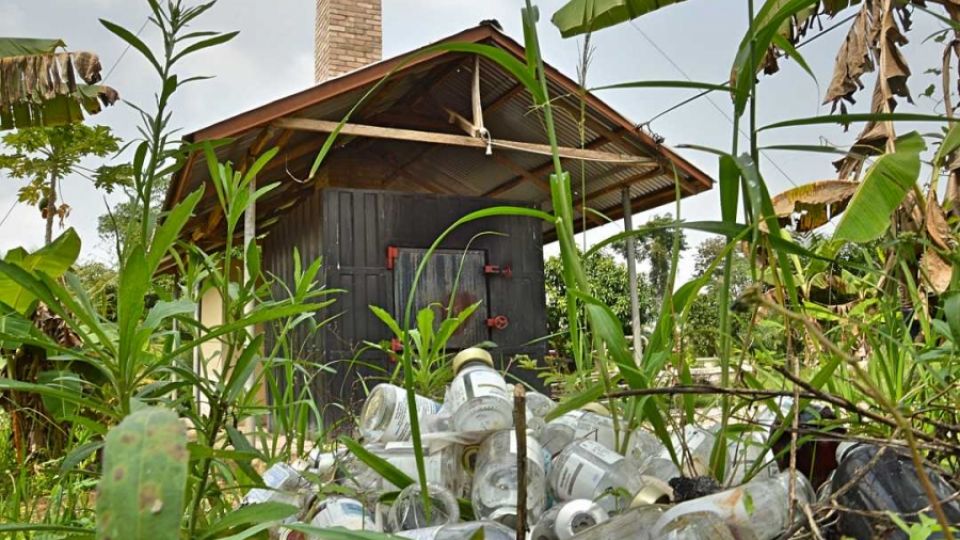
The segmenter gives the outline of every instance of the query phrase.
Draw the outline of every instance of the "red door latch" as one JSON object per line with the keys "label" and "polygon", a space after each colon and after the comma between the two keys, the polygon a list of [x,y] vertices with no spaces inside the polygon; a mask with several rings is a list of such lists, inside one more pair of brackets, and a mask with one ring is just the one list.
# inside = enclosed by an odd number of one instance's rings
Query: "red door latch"
{"label": "red door latch", "polygon": [[497,265],[488,265],[490,264],[484,266],[483,270],[485,275],[499,275],[509,279],[512,275],[512,270],[510,266],[506,265],[502,267]]}
{"label": "red door latch", "polygon": [[497,316],[488,318],[486,321],[487,326],[494,329],[498,330],[502,330],[506,329],[509,325],[509,320],[507,316],[503,315],[497,315]]}

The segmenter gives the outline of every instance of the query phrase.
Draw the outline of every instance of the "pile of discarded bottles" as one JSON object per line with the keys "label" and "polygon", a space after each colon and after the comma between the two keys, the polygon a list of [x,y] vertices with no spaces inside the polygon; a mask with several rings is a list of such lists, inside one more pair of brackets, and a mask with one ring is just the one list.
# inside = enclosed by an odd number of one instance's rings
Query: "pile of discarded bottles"
{"label": "pile of discarded bottles", "polygon": [[[652,434],[640,428],[624,434],[604,407],[594,403],[545,421],[557,404],[537,391],[525,394],[525,440],[518,444],[512,391],[484,349],[472,348],[460,352],[452,361],[455,375],[442,404],[422,396],[415,397],[420,424],[428,504],[416,480],[401,490],[346,450],[324,453],[321,447],[292,465],[278,463],[263,476],[266,487],[249,491],[243,504],[277,501],[297,506],[301,511],[289,519],[316,527],[387,532],[397,537],[419,540],[470,540],[481,536],[487,540],[515,539],[520,527],[528,540],[690,539],[774,539],[802,526],[817,499],[837,498],[840,505],[862,510],[839,518],[838,533],[856,538],[874,538],[876,524],[869,519],[870,511],[915,514],[928,505],[909,456],[867,445],[844,444],[804,449],[820,462],[798,452],[795,469],[782,471],[764,439],[771,431],[743,431],[719,456],[713,455],[718,430],[689,425],[674,437],[674,456]],[[361,412],[358,426],[365,449],[415,480],[418,476],[405,390],[387,383],[373,387]],[[942,478],[931,475],[949,516],[960,523],[960,506],[949,498],[953,491]],[[289,540],[323,537],[277,526],[273,535]],[[723,488],[709,475],[711,460],[724,460]],[[822,475],[822,455],[829,447],[832,476]],[[319,477],[335,480],[337,490],[320,489]],[[525,483],[526,505],[518,505],[521,475]],[[526,465],[521,472],[517,452],[526,452]],[[775,416],[757,420],[775,426]],[[885,471],[864,471],[880,464]]]}

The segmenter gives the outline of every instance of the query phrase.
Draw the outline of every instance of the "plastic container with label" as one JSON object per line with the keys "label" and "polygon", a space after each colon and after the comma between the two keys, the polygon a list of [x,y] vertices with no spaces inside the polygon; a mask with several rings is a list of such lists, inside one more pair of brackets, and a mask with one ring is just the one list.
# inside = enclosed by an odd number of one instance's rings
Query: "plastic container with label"
{"label": "plastic container with label", "polygon": [[608,512],[615,512],[626,508],[637,495],[645,491],[650,492],[651,502],[658,502],[662,499],[669,500],[670,490],[666,483],[654,478],[640,475],[638,463],[617,453],[597,442],[589,440],[580,440],[570,445],[554,459],[549,481],[553,496],[558,500],[586,499],[595,501]]}
{"label": "plastic container with label", "polygon": [[[411,428],[406,389],[390,384],[382,383],[373,388],[368,396],[360,413],[359,426],[360,432],[368,443],[383,443],[393,441],[406,441],[411,439]],[[423,429],[431,424],[429,419],[439,413],[442,404],[417,394],[415,398],[417,412],[422,432],[427,432]]]}
{"label": "plastic container with label", "polygon": [[[477,458],[475,474],[472,485],[472,500],[474,513],[479,518],[500,522],[510,527],[515,526],[517,514],[518,480],[517,455],[517,438],[514,430],[503,430],[489,435],[481,445]],[[543,454],[538,441],[528,433],[526,440],[527,464],[526,468],[527,496],[526,504],[529,523],[535,523],[543,512],[546,501],[546,489]]]}
{"label": "plastic container with label", "polygon": [[680,503],[664,513],[655,525],[653,533],[655,538],[665,531],[670,524],[682,516],[704,512],[715,514],[725,521],[736,538],[755,538],[759,540],[772,540],[779,537],[791,524],[788,520],[793,504],[795,509],[792,513],[795,520],[802,519],[803,515],[799,508],[799,503],[810,504],[814,499],[814,493],[810,484],[802,474],[797,474],[795,488],[796,500],[791,501],[789,497],[789,489],[791,473],[787,470],[773,478],[752,481],[736,488]]}
{"label": "plastic container with label", "polygon": [[506,429],[512,427],[513,423],[512,411],[513,407],[512,397],[507,393],[507,386],[502,375],[494,369],[493,359],[488,351],[478,348],[469,348],[463,350],[454,357],[453,362],[454,378],[447,390],[444,406],[445,411],[450,414],[450,427],[456,432],[470,432]]}
{"label": "plastic container with label", "polygon": [[601,507],[592,501],[585,499],[575,499],[556,505],[545,512],[531,532],[530,540],[570,540],[576,535],[585,530],[609,519],[609,514]]}

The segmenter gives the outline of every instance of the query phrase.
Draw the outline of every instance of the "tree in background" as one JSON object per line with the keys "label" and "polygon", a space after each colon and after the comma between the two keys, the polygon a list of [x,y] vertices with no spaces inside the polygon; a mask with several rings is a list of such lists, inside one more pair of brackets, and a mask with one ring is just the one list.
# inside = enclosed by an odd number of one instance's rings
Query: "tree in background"
{"label": "tree in background", "polygon": [[120,141],[107,126],[89,126],[82,124],[68,124],[55,127],[36,127],[21,129],[3,136],[2,141],[13,153],[0,153],[0,170],[7,170],[11,177],[28,182],[19,190],[19,201],[37,206],[46,221],[45,245],[52,241],[54,219],[59,216],[61,224],[69,213],[70,206],[62,202],[58,207],[58,193],[61,181],[72,174],[78,174],[91,180],[96,188],[111,192],[115,187],[130,184],[131,170],[129,165],[109,166],[104,165],[92,170],[81,166],[82,160],[88,157],[104,158],[119,151]]}
{"label": "tree in background", "polygon": [[[645,261],[649,264],[648,279],[649,285],[656,298],[662,298],[667,289],[672,258],[675,229],[671,228],[663,228],[651,231],[640,236],[635,239],[636,244],[637,262]],[[643,227],[653,227],[671,223],[675,221],[671,213],[656,215],[645,223]],[[626,257],[626,242],[617,242],[611,247],[622,257]],[[688,248],[685,236],[681,228],[679,249],[681,253]]]}
{"label": "tree in background", "polygon": [[[128,198],[114,205],[105,213],[98,217],[97,231],[101,239],[114,245],[119,260],[125,247],[129,244],[129,239],[137,237],[142,226],[143,209],[139,199],[132,190],[124,186]],[[159,216],[169,181],[169,176],[159,179],[151,197],[150,214],[150,219],[156,220]]]}
{"label": "tree in background", "polygon": [[[687,347],[695,357],[710,357],[719,355],[719,294],[723,285],[723,263],[717,265],[709,276],[708,281],[690,307],[685,328],[684,337]],[[720,237],[711,237],[700,243],[696,249],[694,272],[697,277],[704,276],[715,260],[723,257],[723,252],[727,239]],[[751,281],[750,264],[740,251],[734,250],[732,256],[730,291],[731,298],[737,298]],[[735,335],[739,326],[738,318],[734,318],[732,328]]]}
{"label": "tree in background", "polygon": [[[628,336],[631,331],[631,312],[628,273],[625,263],[619,260],[611,251],[602,250],[583,260],[584,268],[591,287],[591,294],[610,307],[615,315],[621,322],[624,331]],[[566,289],[562,277],[562,263],[558,255],[548,258],[545,264],[545,280],[547,303],[548,332],[552,335],[556,334],[567,335],[565,304]],[[641,325],[652,319],[654,293],[649,283],[638,275],[638,285]],[[564,349],[568,344],[553,341],[558,349]]]}

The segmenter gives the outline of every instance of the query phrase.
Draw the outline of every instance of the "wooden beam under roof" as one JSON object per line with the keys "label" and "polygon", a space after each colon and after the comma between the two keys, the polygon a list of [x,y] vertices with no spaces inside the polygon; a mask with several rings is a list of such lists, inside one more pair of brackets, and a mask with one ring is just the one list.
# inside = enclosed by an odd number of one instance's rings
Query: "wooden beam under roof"
{"label": "wooden beam under roof", "polygon": [[[509,150],[547,155],[552,155],[552,150],[550,145],[494,139],[489,142],[473,137],[443,133],[347,123],[343,124],[331,121],[300,118],[283,118],[274,122],[274,126],[287,129],[332,133],[339,129],[339,134],[346,135],[409,141],[486,149],[491,145],[495,147]],[[643,166],[655,162],[649,158],[582,148],[561,147],[557,149],[560,157],[565,158]]]}
{"label": "wooden beam under roof", "polygon": [[[519,174],[505,181],[484,193],[483,196],[488,197],[494,197],[512,189],[525,180],[525,176]],[[543,174],[552,169],[554,165],[552,160],[548,160],[535,168],[527,171],[530,175],[537,176]],[[584,146],[585,148],[590,149],[600,146],[609,142],[604,139],[599,138]]]}
{"label": "wooden beam under roof", "polygon": [[510,169],[517,175],[530,182],[543,192],[550,194],[550,189],[549,182],[539,176],[533,174],[518,164],[513,160],[501,153],[494,153],[493,156],[496,161]]}

